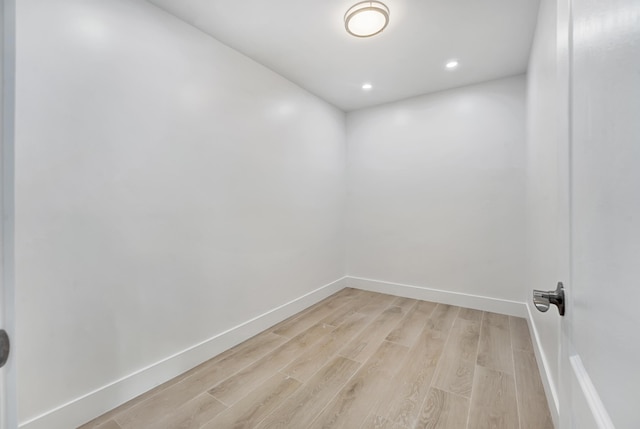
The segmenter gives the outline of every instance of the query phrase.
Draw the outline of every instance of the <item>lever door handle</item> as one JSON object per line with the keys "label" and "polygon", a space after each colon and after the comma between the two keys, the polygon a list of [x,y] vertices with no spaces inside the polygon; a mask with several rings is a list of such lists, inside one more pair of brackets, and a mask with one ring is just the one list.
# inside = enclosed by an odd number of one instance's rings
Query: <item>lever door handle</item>
{"label": "lever door handle", "polygon": [[565,312],[565,297],[563,283],[558,281],[557,287],[555,291],[549,291],[533,290],[533,301],[536,308],[541,312],[547,312],[551,304],[556,305],[561,316],[564,316]]}
{"label": "lever door handle", "polygon": [[0,329],[0,368],[2,368],[6,363],[8,359],[10,350],[10,345],[9,338],[7,333],[4,329]]}

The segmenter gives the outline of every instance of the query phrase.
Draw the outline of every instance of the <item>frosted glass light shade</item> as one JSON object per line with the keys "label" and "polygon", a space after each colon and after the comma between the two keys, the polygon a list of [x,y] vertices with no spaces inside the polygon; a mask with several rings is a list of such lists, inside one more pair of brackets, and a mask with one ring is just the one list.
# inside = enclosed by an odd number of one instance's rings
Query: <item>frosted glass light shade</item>
{"label": "frosted glass light shade", "polygon": [[352,6],[346,13],[344,18],[345,22],[345,27],[348,33],[354,36],[363,38],[372,36],[380,33],[385,29],[389,22],[389,10],[387,6],[381,2],[375,1],[363,1]]}

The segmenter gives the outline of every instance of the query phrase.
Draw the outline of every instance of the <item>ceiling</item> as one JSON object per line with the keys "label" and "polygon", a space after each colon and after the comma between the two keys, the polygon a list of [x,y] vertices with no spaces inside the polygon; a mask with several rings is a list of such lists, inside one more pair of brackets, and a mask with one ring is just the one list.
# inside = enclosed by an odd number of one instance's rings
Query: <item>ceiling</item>
{"label": "ceiling", "polygon": [[[148,0],[292,81],[343,110],[348,111],[445,89],[518,74],[525,73],[535,27],[539,0],[383,0],[390,10],[390,23],[382,33],[370,38],[362,39],[351,36],[344,29],[343,14],[358,0]],[[446,70],[444,64],[451,59],[457,59],[461,65],[454,70]],[[362,89],[363,83],[371,83],[373,88],[367,91]]]}

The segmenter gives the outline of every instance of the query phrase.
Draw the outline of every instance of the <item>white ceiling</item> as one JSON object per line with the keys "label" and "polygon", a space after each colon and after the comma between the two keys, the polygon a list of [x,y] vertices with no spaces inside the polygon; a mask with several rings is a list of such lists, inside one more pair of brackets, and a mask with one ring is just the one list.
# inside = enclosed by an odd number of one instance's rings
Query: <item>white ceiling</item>
{"label": "white ceiling", "polygon": [[[354,38],[344,30],[343,13],[358,0],[148,0],[209,34],[220,41],[248,56],[338,107],[347,111],[422,94],[525,72],[535,27],[539,0],[383,0],[390,9],[390,24],[381,34],[367,39]],[[455,57],[461,65],[454,71],[445,70],[444,64]],[[361,87],[364,82],[370,82],[374,88],[365,92]]]}

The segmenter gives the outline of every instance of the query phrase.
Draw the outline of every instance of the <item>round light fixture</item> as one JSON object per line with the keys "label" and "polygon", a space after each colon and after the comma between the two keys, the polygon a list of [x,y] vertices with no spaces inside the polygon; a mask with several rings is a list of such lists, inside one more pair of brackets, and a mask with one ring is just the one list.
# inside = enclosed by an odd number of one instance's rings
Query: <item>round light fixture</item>
{"label": "round light fixture", "polygon": [[365,90],[371,90],[372,88],[372,84],[368,83],[364,83],[362,86],[362,89]]}
{"label": "round light fixture", "polygon": [[351,7],[346,13],[344,17],[346,31],[353,36],[363,38],[370,37],[380,33],[386,28],[389,22],[389,9],[384,3],[377,1],[362,1]]}
{"label": "round light fixture", "polygon": [[447,62],[445,66],[448,69],[456,69],[459,64],[457,60],[452,60],[448,62]]}

